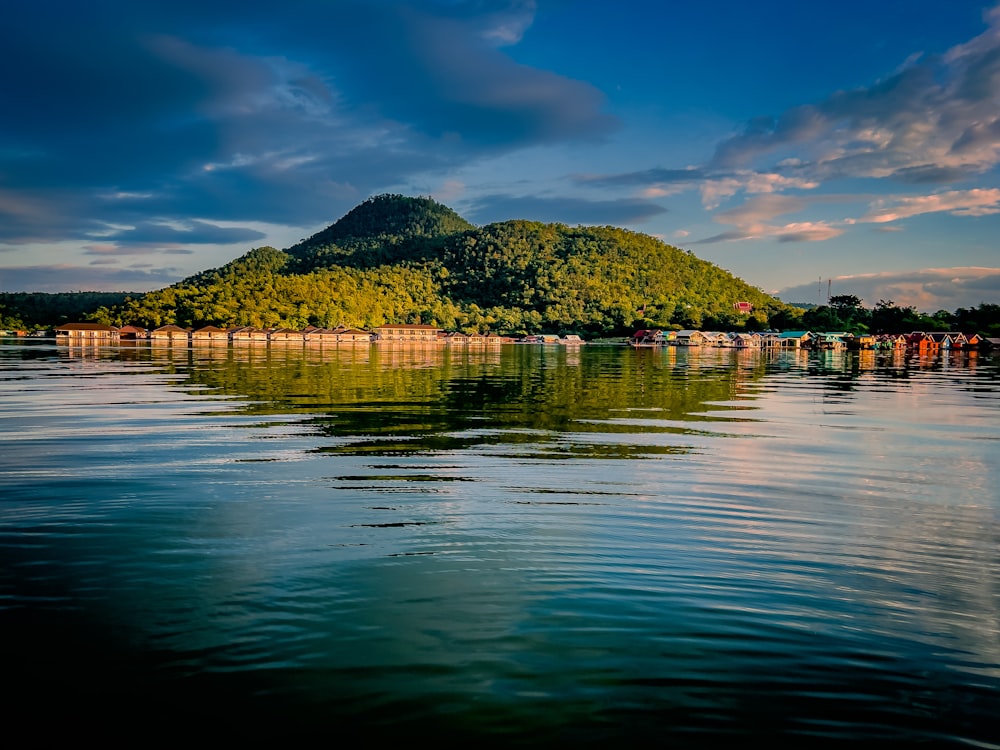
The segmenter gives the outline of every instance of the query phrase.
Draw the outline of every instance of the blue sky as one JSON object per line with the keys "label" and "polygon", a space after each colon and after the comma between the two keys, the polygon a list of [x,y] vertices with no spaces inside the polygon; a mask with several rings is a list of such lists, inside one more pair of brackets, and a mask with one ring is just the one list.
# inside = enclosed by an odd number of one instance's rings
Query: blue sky
{"label": "blue sky", "polygon": [[869,307],[883,298],[929,311],[1000,302],[1000,6],[963,0],[789,1],[682,3],[572,0],[287,0],[279,4],[250,0],[92,1],[18,0],[6,7],[0,35],[0,291],[151,290],[228,261],[261,244],[284,248],[326,226],[371,195],[385,192],[433,196],[478,225],[513,218],[628,227],[686,249],[789,301],[825,302],[826,293],[859,295]]}

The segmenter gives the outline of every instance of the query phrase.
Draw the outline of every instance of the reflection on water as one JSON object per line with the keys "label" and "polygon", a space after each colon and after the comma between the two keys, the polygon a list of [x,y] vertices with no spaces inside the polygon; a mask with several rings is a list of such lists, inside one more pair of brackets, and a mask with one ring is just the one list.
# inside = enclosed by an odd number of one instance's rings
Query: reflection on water
{"label": "reflection on water", "polygon": [[466,350],[441,347],[70,347],[41,344],[0,346],[0,619],[15,715],[65,718],[37,723],[40,744],[88,730],[127,743],[136,724],[172,740],[205,720],[207,736],[267,740],[363,733],[369,739],[602,746],[626,740],[688,747],[751,740],[791,746],[873,740],[902,744],[997,746],[1000,675],[1000,419],[997,359],[956,354],[922,361],[901,355],[519,346]]}

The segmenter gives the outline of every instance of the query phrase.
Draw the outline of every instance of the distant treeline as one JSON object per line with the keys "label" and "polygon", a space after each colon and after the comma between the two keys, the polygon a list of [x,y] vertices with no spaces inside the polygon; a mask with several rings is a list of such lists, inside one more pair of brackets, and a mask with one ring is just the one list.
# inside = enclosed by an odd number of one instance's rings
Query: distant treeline
{"label": "distant treeline", "polygon": [[29,330],[48,329],[67,322],[76,322],[89,319],[99,308],[118,306],[131,296],[140,296],[135,293],[119,292],[86,292],[40,293],[18,292],[14,293],[0,293],[0,330]]}
{"label": "distant treeline", "polygon": [[[914,331],[960,331],[1000,338],[1000,304],[985,303],[969,308],[959,308],[953,312],[940,310],[932,314],[921,313],[911,306],[899,306],[891,301],[880,301],[872,308],[865,308],[860,299],[851,295],[833,296],[827,305],[815,306],[807,310],[789,308],[770,315],[764,324],[755,317],[745,318],[741,325],[733,325],[732,316],[723,316],[723,321],[706,316],[698,327],[704,330],[740,330],[768,328],[780,330],[845,331],[856,334],[871,333],[908,333]],[[30,330],[49,329],[66,322],[90,320],[123,325],[122,319],[111,320],[108,308],[141,309],[144,295],[134,293],[69,292],[65,293],[0,293],[0,330]],[[259,312],[258,308],[249,307],[241,314],[219,316],[223,325],[262,325],[251,321]],[[184,316],[169,316],[146,318],[139,314],[133,317],[142,324],[155,327],[179,319],[184,323]],[[360,295],[373,294],[383,304],[389,301],[387,288],[371,285]],[[633,328],[653,327],[682,328],[679,323],[659,327],[651,320],[636,319]],[[411,301],[417,289],[395,286],[396,294]],[[227,297],[234,299],[242,287],[234,283],[223,286],[232,292]],[[152,294],[159,300],[171,294],[172,287]],[[292,314],[283,320],[299,320]],[[187,325],[197,325],[192,316]]]}
{"label": "distant treeline", "polygon": [[[909,306],[900,307],[890,300],[881,300],[870,308],[864,307],[861,299],[853,295],[839,295],[830,298],[827,305],[818,306],[802,312],[797,326],[792,320],[788,326],[777,326],[786,330],[799,328],[816,331],[847,331],[855,334],[870,333],[908,333],[914,331],[934,332],[938,331],[976,333],[990,337],[1000,337],[1000,305],[987,303],[971,308],[959,308],[953,312],[940,310],[932,314],[924,314]],[[776,319],[776,323],[787,322]]]}

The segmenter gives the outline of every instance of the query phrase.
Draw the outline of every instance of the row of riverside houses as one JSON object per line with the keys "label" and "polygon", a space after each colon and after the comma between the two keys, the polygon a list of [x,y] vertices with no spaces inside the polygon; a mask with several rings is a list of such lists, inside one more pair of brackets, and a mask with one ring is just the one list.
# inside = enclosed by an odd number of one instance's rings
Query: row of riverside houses
{"label": "row of riverside houses", "polygon": [[1000,340],[982,337],[977,334],[967,335],[960,333],[930,333],[854,335],[846,332],[822,332],[800,331],[772,332],[704,332],[696,330],[666,331],[658,330],[637,330],[628,340],[634,347],[677,346],[718,347],[741,349],[871,350],[911,351],[921,353],[966,349],[992,348],[1000,345]]}
{"label": "row of riverside houses", "polygon": [[814,334],[806,331],[795,331],[779,333],[769,332],[764,333],[752,332],[721,332],[693,330],[683,330],[677,331],[657,329],[637,330],[629,339],[629,343],[635,347],[675,346],[688,347],[716,347],[742,349],[801,349],[808,348]]}
{"label": "row of riverside houses", "polygon": [[499,344],[513,340],[493,334],[466,334],[459,332],[446,332],[436,326],[417,324],[398,324],[378,326],[372,332],[343,326],[330,329],[311,326],[301,330],[282,328],[267,329],[251,327],[221,328],[211,325],[192,330],[174,325],[166,325],[150,330],[135,326],[118,327],[94,323],[69,323],[55,329],[56,341],[73,344],[108,343],[127,341],[147,341],[151,343],[184,345],[197,343],[214,344],[261,343],[314,344],[364,344],[384,342],[409,343],[443,343],[472,345]]}

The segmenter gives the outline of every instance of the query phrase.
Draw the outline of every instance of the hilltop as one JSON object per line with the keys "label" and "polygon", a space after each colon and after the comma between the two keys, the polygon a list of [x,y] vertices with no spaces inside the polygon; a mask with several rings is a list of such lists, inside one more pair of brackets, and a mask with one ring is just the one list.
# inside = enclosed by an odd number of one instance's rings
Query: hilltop
{"label": "hilltop", "polygon": [[[566,332],[615,335],[637,327],[722,328],[766,326],[770,317],[790,312],[792,308],[711,263],[650,236],[610,226],[579,226],[512,220],[476,227],[449,208],[431,199],[382,194],[365,201],[329,227],[285,250],[259,247],[219,268],[207,270],[173,285],[101,311],[94,317],[118,324],[239,325],[300,328],[308,325],[373,327],[384,323],[421,322],[459,330],[490,330],[507,333]],[[737,315],[732,305],[740,301],[753,304],[753,317]]]}
{"label": "hilltop", "polygon": [[474,226],[451,209],[429,198],[410,198],[397,195],[380,195],[371,198],[353,209],[332,225],[287,250],[294,260],[294,267],[302,272],[335,265],[366,268],[420,258],[421,249],[430,250],[443,238],[462,232],[476,230]]}

